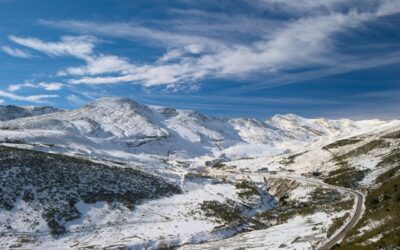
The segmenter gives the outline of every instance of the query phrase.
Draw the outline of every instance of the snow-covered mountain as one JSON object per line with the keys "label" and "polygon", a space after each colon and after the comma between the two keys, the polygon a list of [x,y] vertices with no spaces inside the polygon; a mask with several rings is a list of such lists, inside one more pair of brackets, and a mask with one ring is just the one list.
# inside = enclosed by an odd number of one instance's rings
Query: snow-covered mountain
{"label": "snow-covered mountain", "polygon": [[267,124],[280,129],[297,139],[303,140],[305,138],[312,140],[316,138],[327,138],[332,137],[334,138],[347,136],[358,133],[367,132],[389,123],[387,121],[375,119],[369,120],[355,121],[348,119],[331,120],[322,118],[312,119],[308,119],[292,114],[288,114],[286,115],[276,115],[266,121]]}
{"label": "snow-covered mountain", "polygon": [[4,121],[21,118],[41,115],[55,112],[60,110],[49,106],[22,106],[22,107],[11,105],[0,105],[0,121]]}
{"label": "snow-covered mountain", "polygon": [[[364,190],[398,183],[399,159],[399,133],[400,121],[368,120],[363,121],[316,119],[309,119],[291,114],[274,116],[266,121],[248,118],[222,118],[207,116],[194,111],[143,105],[124,98],[102,98],[75,110],[58,110],[51,108],[8,107],[0,122],[0,242],[0,248],[55,249],[100,248],[159,249],[180,246],[184,249],[215,249],[216,243],[228,249],[239,247],[262,249],[265,245],[272,249],[311,249],[321,246],[339,227],[335,222],[347,219],[353,210],[353,195],[338,186]],[[371,217],[376,224],[380,223],[374,216],[374,208],[378,203],[366,203],[366,217],[362,222],[363,229],[369,227]],[[388,204],[384,197],[380,206],[382,212]],[[394,229],[399,226],[395,223],[385,223]],[[389,222],[387,214],[378,220]],[[397,211],[392,211],[389,216],[395,219]],[[193,246],[204,241],[211,242]],[[323,181],[331,185],[321,185]]]}
{"label": "snow-covered mountain", "polygon": [[141,105],[129,99],[108,97],[99,99],[76,110],[64,111],[56,111],[48,107],[42,115],[33,116],[34,112],[28,117],[0,122],[0,140],[14,141],[22,141],[33,144],[40,144],[51,145],[50,151],[76,153],[106,158],[136,160],[145,156],[158,156],[182,159],[205,156],[219,156],[223,154],[231,158],[237,158],[262,154],[282,152],[322,140],[329,141],[378,128],[387,125],[388,121],[378,120],[356,121],[345,119],[338,120],[316,119],[308,119],[294,115],[277,115],[266,121],[248,118],[237,118],[231,119],[206,116],[194,111]]}

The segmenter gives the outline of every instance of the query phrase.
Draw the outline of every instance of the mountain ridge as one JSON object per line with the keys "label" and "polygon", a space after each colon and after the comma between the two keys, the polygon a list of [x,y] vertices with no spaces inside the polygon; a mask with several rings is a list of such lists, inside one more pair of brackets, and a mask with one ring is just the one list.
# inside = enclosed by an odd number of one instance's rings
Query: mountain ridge
{"label": "mountain ridge", "polygon": [[0,121],[3,121],[15,119],[27,117],[43,115],[44,114],[53,113],[62,110],[49,106],[26,106],[4,105],[0,105]]}
{"label": "mountain ridge", "polygon": [[[251,118],[223,118],[208,116],[195,111],[143,105],[127,98],[102,98],[75,110],[63,110],[9,120],[0,122],[0,189],[4,194],[0,202],[1,246],[29,246],[34,249],[49,248],[70,249],[72,241],[77,242],[75,247],[89,247],[128,246],[134,249],[157,249],[167,246],[177,247],[209,241],[223,240],[217,244],[252,246],[271,240],[273,248],[290,248],[283,241],[307,249],[319,246],[331,237],[352,213],[353,199],[349,192],[343,194],[343,188],[361,191],[380,189],[367,196],[365,206],[366,215],[355,228],[368,226],[370,218],[386,222],[384,226],[395,228],[397,224],[384,219],[398,213],[394,210],[387,214],[374,215],[374,208],[386,206],[388,198],[380,198],[381,188],[390,194],[390,202],[396,202],[396,190],[391,190],[398,181],[399,137],[400,120],[371,120],[353,121],[349,119],[332,120],[321,118],[309,119],[292,114],[276,115],[265,121]],[[311,241],[296,241],[305,228],[313,235]],[[286,227],[284,236],[275,238],[267,230],[275,230],[282,236],[281,226]],[[236,234],[251,236],[247,239],[228,238]],[[387,244],[387,236],[379,241]]]}
{"label": "mountain ridge", "polygon": [[75,153],[94,155],[104,155],[105,151],[115,150],[112,154],[105,154],[119,158],[126,153],[135,158],[132,154],[143,154],[167,156],[174,155],[178,158],[188,158],[226,154],[231,158],[246,156],[251,151],[262,153],[269,151],[282,152],[286,149],[293,149],[322,140],[332,140],[372,130],[389,124],[392,121],[376,120],[353,121],[348,119],[332,120],[319,118],[315,119],[308,119],[293,114],[281,115],[276,115],[265,121],[253,118],[230,118],[207,116],[195,111],[144,105],[127,98],[104,97],[83,106],[75,110],[62,110],[0,122],[0,127],[10,132],[0,134],[0,141],[6,138],[18,140],[23,139],[28,142],[61,145],[69,141],[72,147],[76,147]]}

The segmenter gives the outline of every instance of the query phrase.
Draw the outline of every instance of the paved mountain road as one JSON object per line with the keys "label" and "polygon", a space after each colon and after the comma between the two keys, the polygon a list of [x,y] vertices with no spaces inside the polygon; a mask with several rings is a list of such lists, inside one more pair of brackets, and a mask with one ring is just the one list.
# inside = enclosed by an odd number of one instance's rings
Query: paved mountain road
{"label": "paved mountain road", "polygon": [[351,230],[356,224],[361,217],[363,209],[365,198],[363,194],[357,191],[350,189],[342,187],[331,185],[323,182],[323,181],[311,178],[308,178],[300,175],[296,175],[289,173],[280,174],[258,173],[246,173],[240,174],[228,173],[219,171],[215,171],[214,175],[219,176],[241,176],[266,177],[277,177],[296,180],[302,182],[310,183],[310,184],[322,186],[339,190],[353,194],[355,198],[356,205],[351,218],[343,227],[328,239],[329,240],[317,249],[320,250],[327,250],[331,249],[334,245],[338,243],[343,239],[347,232]]}
{"label": "paved mountain road", "polygon": [[351,230],[356,224],[361,217],[363,208],[364,200],[364,196],[360,193],[359,193],[355,191],[351,193],[355,194],[357,205],[356,203],[356,208],[354,212],[353,216],[349,222],[339,231],[334,234],[324,245],[319,248],[319,250],[327,250],[331,249],[334,245],[338,243],[343,239],[347,232]]}

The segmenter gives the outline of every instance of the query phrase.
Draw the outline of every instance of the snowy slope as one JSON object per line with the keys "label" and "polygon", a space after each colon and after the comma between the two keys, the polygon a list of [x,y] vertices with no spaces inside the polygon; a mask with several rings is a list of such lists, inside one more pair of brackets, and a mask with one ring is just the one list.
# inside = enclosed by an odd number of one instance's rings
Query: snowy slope
{"label": "snowy slope", "polygon": [[0,121],[4,121],[21,118],[41,115],[55,112],[60,110],[49,106],[37,106],[39,107],[31,106],[25,106],[21,107],[12,105],[0,105]]}
{"label": "snowy slope", "polygon": [[[396,153],[398,152],[399,145],[400,121],[396,120],[385,122],[378,120],[373,120],[369,121],[364,121],[350,122],[354,125],[359,127],[355,131],[353,126],[349,129],[335,130],[340,136],[327,137],[301,148],[281,154],[262,156],[250,159],[238,159],[230,162],[226,162],[226,165],[240,166],[254,171],[258,169],[268,167],[269,170],[276,171],[290,171],[302,174],[309,174],[313,172],[318,172],[321,174],[320,178],[325,177],[330,178],[329,173],[338,170],[345,169],[345,172],[339,172],[334,174],[341,174],[354,172],[355,177],[358,173],[361,179],[355,180],[355,184],[367,187],[374,184],[376,178],[381,174],[393,167],[393,164],[384,164],[385,160],[391,163],[397,163]],[[309,124],[316,120],[308,119],[301,121]],[[315,127],[322,131],[327,131],[320,127]],[[290,127],[285,121],[283,126]],[[333,121],[337,124],[344,124],[337,121]],[[346,179],[338,177],[339,180],[343,181]]]}
{"label": "snowy slope", "polygon": [[316,137],[320,137],[327,138],[332,137],[336,138],[354,135],[354,134],[366,132],[376,129],[388,123],[388,121],[375,119],[371,120],[351,121],[353,120],[347,119],[331,120],[322,118],[312,119],[308,119],[292,114],[285,115],[276,115],[266,121],[267,124],[280,129],[288,133],[288,135],[296,139],[300,138],[303,139],[312,139]]}
{"label": "snowy slope", "polygon": [[[400,121],[368,120],[363,121],[316,119],[309,119],[291,114],[277,115],[266,121],[247,118],[222,118],[207,116],[194,111],[143,105],[129,99],[117,98],[103,98],[75,110],[59,111],[54,109],[24,108],[30,115],[18,116],[9,114],[20,114],[20,108],[15,112],[8,111],[0,123],[0,162],[2,166],[0,180],[6,188],[0,205],[0,223],[1,227],[0,248],[22,246],[32,249],[56,249],[118,247],[129,246],[133,249],[153,249],[222,239],[248,230],[252,231],[221,242],[219,246],[258,247],[262,245],[286,248],[283,243],[291,242],[301,249],[309,249],[326,237],[325,232],[331,221],[347,211],[319,213],[303,217],[294,217],[285,223],[258,231],[253,216],[272,210],[280,199],[277,191],[283,181],[269,182],[256,172],[264,167],[284,174],[288,170],[311,176],[314,171],[322,172],[320,178],[337,181],[330,171],[340,169],[342,163],[334,157],[346,160],[348,170],[362,175],[363,179],[348,182],[367,187],[374,184],[378,175],[392,167],[380,162],[397,154]],[[318,188],[302,183],[290,192],[288,205],[306,202],[313,203],[310,194]],[[73,154],[80,157],[70,157],[9,148],[10,146],[54,153]],[[215,179],[212,173],[221,171],[232,174],[229,178]],[[63,236],[54,239],[50,231],[55,229]],[[212,169],[206,167],[205,161],[224,164],[211,164]],[[164,191],[163,187],[172,185],[173,191]],[[304,233],[304,239],[296,241],[300,232]],[[198,247],[212,247],[215,243],[207,243]],[[331,203],[321,199],[328,208]],[[174,189],[178,184],[183,193]],[[134,193],[141,199],[127,195]],[[282,229],[289,233],[281,234]]]}
{"label": "snowy slope", "polygon": [[260,120],[247,118],[237,118],[231,119],[206,116],[194,111],[155,107],[139,104],[129,99],[106,97],[75,110],[55,112],[42,115],[0,122],[0,140],[13,140],[22,141],[32,144],[44,144],[53,146],[44,150],[65,153],[76,153],[104,158],[148,162],[149,158],[188,159],[199,157],[217,157],[223,154],[231,158],[237,158],[251,156],[277,154],[292,150],[320,141],[329,141],[378,128],[389,122],[378,120],[363,121],[314,119],[308,119],[293,115],[277,115],[265,122]]}
{"label": "snowy slope", "polygon": [[[130,246],[130,249],[159,249],[161,244],[167,243],[174,245],[197,242],[215,238],[222,238],[252,227],[250,216],[271,209],[276,205],[276,201],[262,185],[248,181],[245,187],[239,187],[233,183],[217,181],[197,175],[188,175],[182,183],[182,190],[161,177],[133,169],[128,166],[113,163],[101,164],[85,159],[16,148],[0,146],[0,190],[2,194],[0,198],[0,248],[45,249],[78,249],[82,248],[111,249],[117,244],[122,247]],[[213,211],[210,203],[233,213],[238,219],[211,217],[207,215],[207,211]],[[251,195],[242,193],[248,188],[255,190]]]}

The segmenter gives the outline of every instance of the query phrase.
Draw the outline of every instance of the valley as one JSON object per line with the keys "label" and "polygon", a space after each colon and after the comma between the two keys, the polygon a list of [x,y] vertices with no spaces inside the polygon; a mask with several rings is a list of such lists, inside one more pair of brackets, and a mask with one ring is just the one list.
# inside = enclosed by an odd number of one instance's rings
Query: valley
{"label": "valley", "polygon": [[348,120],[308,119],[293,115],[277,115],[266,121],[246,118],[223,118],[211,117],[192,111],[142,105],[128,99],[116,98],[103,98],[76,110],[58,110],[47,108],[39,113],[28,113],[20,109],[7,107],[2,114],[3,119],[0,123],[0,188],[2,194],[0,206],[0,247],[14,249],[128,248],[133,249],[316,249],[370,249],[376,246],[393,247],[400,244],[398,233],[399,138],[400,120],[374,120],[356,121]]}

